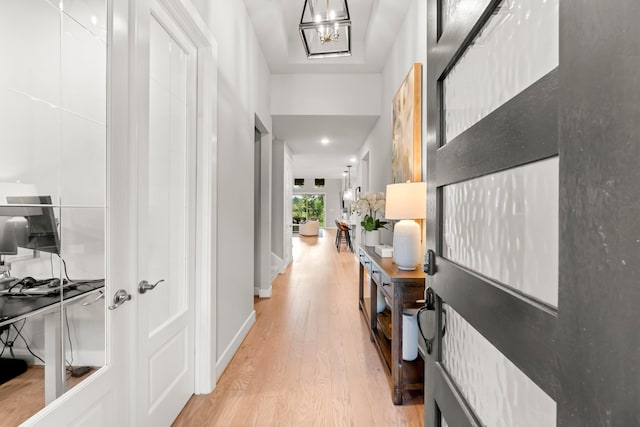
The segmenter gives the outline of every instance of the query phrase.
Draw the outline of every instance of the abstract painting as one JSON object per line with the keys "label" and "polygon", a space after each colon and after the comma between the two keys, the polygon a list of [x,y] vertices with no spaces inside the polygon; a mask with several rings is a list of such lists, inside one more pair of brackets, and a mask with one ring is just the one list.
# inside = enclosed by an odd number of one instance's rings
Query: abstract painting
{"label": "abstract painting", "polygon": [[415,62],[393,98],[392,147],[392,183],[413,182],[418,182],[422,181],[421,172],[421,91],[422,65]]}

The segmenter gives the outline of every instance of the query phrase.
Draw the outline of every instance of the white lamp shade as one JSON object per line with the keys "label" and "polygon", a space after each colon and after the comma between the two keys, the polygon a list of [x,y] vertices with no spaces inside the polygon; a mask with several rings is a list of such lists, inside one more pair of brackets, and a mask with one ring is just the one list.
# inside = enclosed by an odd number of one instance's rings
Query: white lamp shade
{"label": "white lamp shade", "polygon": [[420,262],[421,248],[420,226],[413,220],[426,218],[426,183],[422,182],[410,183],[412,182],[387,185],[386,192],[385,219],[401,220],[394,226],[393,247],[393,260],[401,270],[414,270]]}
{"label": "white lamp shade", "polygon": [[385,217],[387,219],[403,220],[408,219],[422,219],[426,217],[426,183],[422,182],[418,182],[412,183],[406,183],[390,184],[386,186],[386,194]]}

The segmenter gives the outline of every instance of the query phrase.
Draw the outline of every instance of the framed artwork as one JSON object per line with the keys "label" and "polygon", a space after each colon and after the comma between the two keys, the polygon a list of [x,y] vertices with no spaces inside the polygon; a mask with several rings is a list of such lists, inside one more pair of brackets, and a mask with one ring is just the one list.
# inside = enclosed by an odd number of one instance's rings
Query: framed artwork
{"label": "framed artwork", "polygon": [[421,93],[422,65],[415,62],[393,98],[392,147],[392,183],[400,183],[409,181],[416,182],[422,181],[421,172]]}

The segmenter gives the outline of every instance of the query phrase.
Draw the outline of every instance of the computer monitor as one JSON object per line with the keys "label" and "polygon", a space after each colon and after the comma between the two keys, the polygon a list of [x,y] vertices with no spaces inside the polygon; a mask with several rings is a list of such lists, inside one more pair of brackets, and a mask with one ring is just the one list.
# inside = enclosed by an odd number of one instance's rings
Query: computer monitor
{"label": "computer monitor", "polygon": [[[14,216],[23,216],[27,221],[27,228],[26,239],[18,239],[17,245],[24,248],[47,252],[60,255],[60,242],[56,219],[54,213],[50,196],[6,196],[7,204],[18,205],[50,205],[48,206],[18,206],[10,208]],[[0,216],[4,214],[0,208]]]}

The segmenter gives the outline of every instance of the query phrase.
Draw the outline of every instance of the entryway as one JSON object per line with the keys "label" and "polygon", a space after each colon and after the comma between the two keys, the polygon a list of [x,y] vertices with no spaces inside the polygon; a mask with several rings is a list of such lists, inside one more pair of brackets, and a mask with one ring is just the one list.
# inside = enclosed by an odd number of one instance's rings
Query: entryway
{"label": "entryway", "polygon": [[209,396],[193,396],[173,426],[226,425],[264,425],[305,426],[311,420],[317,425],[340,426],[356,425],[385,426],[423,426],[423,394],[419,391],[406,392],[403,406],[393,405],[387,376],[374,344],[369,339],[369,332],[358,307],[358,259],[350,252],[337,253],[334,246],[335,230],[328,229],[324,239],[294,239],[293,260],[283,275],[278,275],[273,284],[271,299],[255,299],[256,316],[260,319],[254,326],[221,377],[216,388]]}
{"label": "entryway", "polygon": [[[294,194],[292,197],[292,213],[293,235],[312,235],[310,234],[305,234],[305,229],[304,224],[316,222],[318,231],[325,228],[325,194]],[[313,232],[317,228],[313,226]],[[301,234],[301,226],[303,230]]]}

